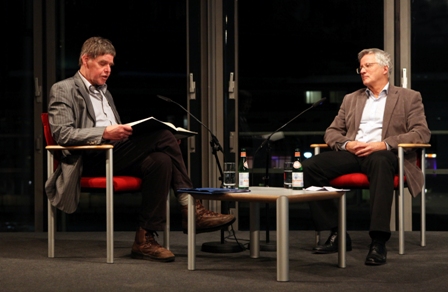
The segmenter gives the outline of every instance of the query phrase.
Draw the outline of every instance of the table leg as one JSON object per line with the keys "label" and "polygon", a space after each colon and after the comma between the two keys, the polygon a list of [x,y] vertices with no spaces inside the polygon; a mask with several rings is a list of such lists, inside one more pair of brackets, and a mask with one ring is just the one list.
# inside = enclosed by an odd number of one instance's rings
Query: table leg
{"label": "table leg", "polygon": [[195,270],[195,255],[196,241],[196,227],[195,220],[196,222],[195,205],[195,200],[193,196],[189,195],[188,196],[188,270]]}
{"label": "table leg", "polygon": [[259,258],[260,254],[260,208],[259,203],[255,202],[251,202],[250,205],[250,257],[253,258]]}
{"label": "table leg", "polygon": [[277,281],[289,281],[289,199],[285,196],[280,196],[277,200],[277,204],[276,209],[277,215]]}
{"label": "table leg", "polygon": [[346,195],[344,194],[340,197],[339,201],[338,228],[338,265],[341,269],[346,267],[346,237],[345,235],[347,231],[346,228]]}

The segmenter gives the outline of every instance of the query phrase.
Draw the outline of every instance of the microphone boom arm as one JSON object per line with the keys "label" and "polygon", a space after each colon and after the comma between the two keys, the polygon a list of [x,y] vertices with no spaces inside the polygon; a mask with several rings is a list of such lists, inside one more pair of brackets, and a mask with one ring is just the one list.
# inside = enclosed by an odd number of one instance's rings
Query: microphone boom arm
{"label": "microphone boom arm", "polygon": [[210,133],[212,140],[211,138],[210,144],[212,148],[212,152],[214,156],[220,173],[220,177],[219,179],[221,182],[221,187],[223,183],[223,171],[218,158],[217,153],[220,150],[223,154],[223,149],[218,139],[207,126],[203,123],[197,118],[189,111],[181,105],[178,103],[167,97],[162,96],[160,95],[156,95],[162,100],[176,104],[186,112],[208,131]]}
{"label": "microphone boom arm", "polygon": [[290,120],[273,132],[265,139],[254,153],[254,158],[260,149],[261,150],[267,143],[266,160],[264,183],[265,187],[269,186],[269,170],[270,148],[270,140],[273,135],[278,132],[284,128],[297,118],[303,114],[311,109],[320,105],[327,99],[325,97],[316,102],[310,107],[304,110]]}
{"label": "microphone boom arm", "polygon": [[300,113],[283,125],[269,135],[262,143],[257,150],[254,155],[260,150],[264,147],[264,145],[270,141],[270,139],[274,134],[278,132],[284,128],[301,115],[309,110],[315,106],[311,106]]}

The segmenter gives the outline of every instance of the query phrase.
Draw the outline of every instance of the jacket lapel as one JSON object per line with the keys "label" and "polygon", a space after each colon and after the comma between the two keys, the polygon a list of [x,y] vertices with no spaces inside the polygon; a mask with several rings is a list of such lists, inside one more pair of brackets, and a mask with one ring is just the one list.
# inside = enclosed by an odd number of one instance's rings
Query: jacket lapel
{"label": "jacket lapel", "polygon": [[94,110],[92,102],[91,102],[89,94],[84,83],[79,75],[81,73],[77,72],[74,77],[75,84],[77,88],[78,91],[81,95],[85,101],[87,108],[87,112],[90,117],[92,121],[96,121],[95,113]]}
{"label": "jacket lapel", "polygon": [[[355,110],[355,124],[354,129],[359,129],[362,116],[367,99],[367,96],[365,91],[361,91],[361,92],[360,96],[356,99]],[[356,131],[355,134],[356,136]]]}
{"label": "jacket lapel", "polygon": [[389,129],[389,125],[395,109],[397,101],[398,101],[398,91],[396,87],[391,85],[390,85],[388,94],[386,99],[386,103],[384,112],[383,121],[382,133],[382,137],[383,141],[388,135],[387,134],[387,130]]}
{"label": "jacket lapel", "polygon": [[115,116],[116,120],[118,124],[122,124],[121,123],[120,117],[117,110],[116,109],[112,96],[108,90],[107,90],[105,94],[105,96]]}
{"label": "jacket lapel", "polygon": [[[77,72],[74,77],[75,82],[78,91],[84,99],[87,107],[87,110],[88,114],[93,121],[96,121],[95,113],[92,102],[91,102],[89,93],[88,92],[86,88],[84,83],[79,75],[81,73]],[[113,101],[113,99],[109,91],[107,89],[105,96],[114,113],[117,123],[121,124],[120,118]]]}

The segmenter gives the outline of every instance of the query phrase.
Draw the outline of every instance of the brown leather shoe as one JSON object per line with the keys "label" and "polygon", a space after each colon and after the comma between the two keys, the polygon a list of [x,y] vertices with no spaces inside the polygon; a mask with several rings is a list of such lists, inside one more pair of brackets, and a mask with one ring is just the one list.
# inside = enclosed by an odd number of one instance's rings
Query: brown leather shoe
{"label": "brown leather shoe", "polygon": [[[196,211],[196,234],[202,233],[216,231],[224,228],[232,224],[235,220],[234,215],[228,214],[222,214],[214,212],[208,210],[201,204],[200,200],[196,200],[196,205],[195,203]],[[188,232],[188,206],[186,205],[181,207],[182,221],[182,227],[185,234]]]}
{"label": "brown leather shoe", "polygon": [[135,237],[134,243],[132,247],[131,256],[132,258],[141,259],[151,260],[165,262],[170,262],[175,260],[175,255],[170,251],[161,246],[154,238],[154,234],[145,230],[140,227],[137,231]]}

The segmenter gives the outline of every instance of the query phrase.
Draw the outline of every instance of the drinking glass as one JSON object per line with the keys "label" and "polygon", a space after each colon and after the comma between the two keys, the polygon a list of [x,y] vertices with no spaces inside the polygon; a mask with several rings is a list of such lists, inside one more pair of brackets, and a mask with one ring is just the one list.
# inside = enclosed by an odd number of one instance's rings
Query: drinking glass
{"label": "drinking glass", "polygon": [[223,184],[225,188],[234,188],[236,184],[236,172],[235,174],[236,167],[234,162],[225,162],[224,165],[224,179]]}

